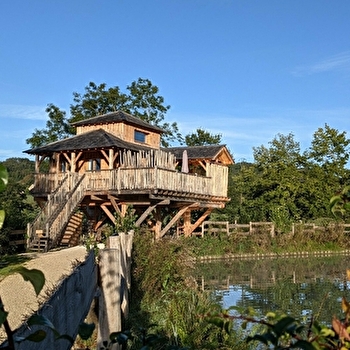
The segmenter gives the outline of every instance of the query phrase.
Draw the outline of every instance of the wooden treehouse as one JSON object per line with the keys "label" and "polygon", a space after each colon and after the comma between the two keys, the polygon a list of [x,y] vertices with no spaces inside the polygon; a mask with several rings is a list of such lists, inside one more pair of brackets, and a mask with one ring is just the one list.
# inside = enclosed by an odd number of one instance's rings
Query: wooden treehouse
{"label": "wooden treehouse", "polygon": [[[117,216],[124,217],[128,206],[132,207],[137,216],[136,227],[146,226],[153,231],[157,239],[172,231],[189,236],[215,208],[223,208],[227,201],[228,165],[233,163],[233,159],[225,146],[211,146],[160,148],[160,138],[163,130],[122,111],[117,111],[71,124],[76,128],[76,135],[72,137],[29,150],[24,152],[35,156],[35,179],[31,192],[41,208],[41,212],[32,224],[28,225],[28,248],[46,250],[63,245],[70,246],[79,244],[83,219],[89,223],[90,233],[97,235],[105,224],[115,224]],[[196,210],[195,218],[190,214]]]}

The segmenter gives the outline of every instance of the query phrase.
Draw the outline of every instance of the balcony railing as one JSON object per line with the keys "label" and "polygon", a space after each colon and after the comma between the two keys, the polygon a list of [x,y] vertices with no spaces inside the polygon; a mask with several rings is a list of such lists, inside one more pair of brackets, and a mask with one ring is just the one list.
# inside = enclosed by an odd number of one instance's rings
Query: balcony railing
{"label": "balcony railing", "polygon": [[[227,183],[228,171],[227,167],[214,164],[207,164],[207,176],[201,176],[190,173],[184,173],[173,170],[165,169],[157,167],[129,168],[122,168],[85,173],[85,191],[115,191],[119,192],[128,191],[134,191],[135,193],[147,191],[169,191],[183,193],[221,197],[227,197]],[[35,179],[35,184],[33,189],[33,193],[44,193],[49,194],[53,192],[62,181],[62,174],[36,174]],[[66,181],[68,187],[70,182]]]}

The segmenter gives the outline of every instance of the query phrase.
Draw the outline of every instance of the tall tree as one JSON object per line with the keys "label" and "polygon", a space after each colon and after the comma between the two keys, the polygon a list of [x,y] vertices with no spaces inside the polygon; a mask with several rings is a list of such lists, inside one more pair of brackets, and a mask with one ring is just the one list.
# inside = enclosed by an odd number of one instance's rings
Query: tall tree
{"label": "tall tree", "polygon": [[325,124],[324,128],[319,128],[314,134],[311,146],[306,153],[309,159],[315,164],[319,165],[327,174],[330,177],[336,176],[340,180],[343,185],[348,181],[348,170],[345,168],[349,160],[350,144],[350,140],[346,136],[346,131],[340,132],[336,129],[330,127],[329,125]]}
{"label": "tall tree", "polygon": [[85,88],[85,92],[81,94],[77,92],[73,92],[73,102],[70,107],[70,118],[66,118],[66,113],[52,104],[48,105],[47,111],[49,118],[45,129],[35,131],[32,136],[26,140],[33,148],[44,144],[62,139],[74,133],[74,130],[70,127],[70,123],[90,118],[99,115],[120,110],[127,112],[151,124],[162,128],[164,131],[161,142],[163,147],[169,146],[170,142],[177,141],[181,142],[183,141],[176,122],[170,123],[164,121],[166,112],[169,110],[170,106],[164,104],[164,98],[159,95],[159,88],[152,84],[151,80],[139,78],[138,80],[133,82],[126,88],[127,92],[122,92],[118,86],[107,88],[107,84],[103,83],[98,85],[91,81]]}
{"label": "tall tree", "polygon": [[197,128],[197,130],[196,131],[185,136],[185,142],[187,146],[195,146],[214,145],[219,145],[221,142],[222,135],[220,134],[213,134],[201,128]]}
{"label": "tall tree", "polygon": [[46,123],[46,129],[36,129],[30,138],[26,139],[26,143],[32,146],[32,148],[36,147],[68,137],[71,133],[68,121],[66,117],[66,112],[61,110],[56,106],[52,104],[48,104],[46,111],[48,115],[48,120]]}

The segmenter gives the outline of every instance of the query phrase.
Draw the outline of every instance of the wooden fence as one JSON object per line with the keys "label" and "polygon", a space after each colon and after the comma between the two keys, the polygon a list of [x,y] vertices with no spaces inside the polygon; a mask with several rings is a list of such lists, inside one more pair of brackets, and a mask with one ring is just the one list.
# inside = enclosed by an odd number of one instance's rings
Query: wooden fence
{"label": "wooden fence", "polygon": [[[131,257],[133,237],[132,231],[127,234],[121,234],[118,236],[112,236],[108,238],[107,247],[100,252],[99,265],[100,273],[99,273],[101,281],[99,297],[99,320],[97,340],[97,349],[103,348],[103,341],[108,340],[111,333],[116,332],[120,332],[125,319],[128,315],[129,305],[129,296],[131,284]],[[118,349],[116,344],[110,350]]]}
{"label": "wooden fence", "polygon": [[234,233],[244,235],[248,235],[253,234],[259,232],[269,232],[273,238],[275,231],[275,225],[271,222],[251,222],[248,224],[244,224],[230,223],[227,221],[204,221],[202,224],[200,236],[209,235],[216,235],[220,233],[225,233],[229,235]]}
{"label": "wooden fence", "polygon": [[[102,342],[108,340],[110,333],[122,330],[123,319],[128,316],[129,298],[131,279],[130,269],[131,263],[131,253],[133,237],[133,232],[109,238],[106,249],[99,250],[99,263],[97,267],[94,254],[91,250],[85,262],[77,267],[70,276],[65,279],[37,312],[49,319],[60,334],[68,335],[75,339],[78,333],[79,326],[85,319],[90,309],[93,299],[98,295],[99,312],[98,319],[98,349],[102,347]],[[33,326],[29,328],[25,323],[14,332],[15,337],[25,337],[39,329],[45,329],[47,335],[45,339],[39,343],[27,341],[18,344],[15,350],[69,350],[72,346],[68,340],[64,339],[55,340],[53,332],[43,326]],[[6,349],[7,342],[0,344],[0,349]],[[97,277],[99,273],[99,284]],[[116,349],[115,346],[109,349]]]}
{"label": "wooden fence", "polygon": [[[77,267],[70,276],[63,281],[52,295],[36,313],[44,316],[49,319],[60,334],[66,334],[70,336],[74,339],[77,336],[79,324],[84,320],[90,308],[91,303],[95,294],[97,283],[97,270],[94,255],[91,251],[85,262]],[[53,332],[42,326],[30,326],[30,330],[25,323],[14,332],[14,337],[25,337],[39,329],[45,329],[47,336],[43,341],[38,343],[27,341],[20,343],[16,346],[16,350],[45,350],[49,349],[56,350],[67,350],[71,349],[71,345],[66,339],[60,339],[55,341]],[[6,343],[0,345],[0,349],[7,345]]]}
{"label": "wooden fence", "polygon": [[26,230],[14,230],[10,232],[10,239],[9,244],[12,246],[16,246],[18,249],[23,250],[26,248],[26,242],[27,244],[26,235]]}
{"label": "wooden fence", "polygon": [[[201,228],[201,232],[195,233],[203,237],[205,235],[216,235],[220,233],[226,233],[227,235],[234,234],[247,235],[251,235],[256,233],[269,232],[272,238],[275,236],[275,227],[274,223],[270,222],[251,222],[248,224],[244,224],[230,223],[227,221],[203,221]],[[314,234],[318,232],[324,232],[328,228],[336,227],[336,225],[342,228],[344,234],[350,234],[350,224],[331,224],[327,226],[322,226],[310,223],[293,223],[291,232],[293,236],[296,231],[301,230],[306,233]]]}

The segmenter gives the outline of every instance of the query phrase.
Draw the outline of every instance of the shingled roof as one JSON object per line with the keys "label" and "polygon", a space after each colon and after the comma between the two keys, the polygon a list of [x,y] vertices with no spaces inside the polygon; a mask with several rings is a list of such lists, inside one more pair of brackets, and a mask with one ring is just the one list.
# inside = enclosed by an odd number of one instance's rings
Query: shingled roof
{"label": "shingled roof", "polygon": [[95,125],[113,123],[126,123],[141,127],[145,129],[151,130],[160,133],[164,133],[165,131],[158,127],[148,123],[137,117],[131,115],[131,114],[121,111],[113,112],[86,119],[70,124],[75,127],[78,126],[91,125]]}
{"label": "shingled roof", "polygon": [[56,152],[67,151],[71,151],[90,150],[95,149],[108,148],[129,149],[134,151],[145,150],[149,150],[152,148],[137,145],[133,143],[126,142],[102,129],[98,129],[71,137],[63,140],[58,141],[42,146],[24,151],[24,153],[33,154],[44,154]]}
{"label": "shingled roof", "polygon": [[172,147],[163,149],[172,153],[176,156],[176,159],[181,160],[183,155],[184,150],[186,150],[187,151],[188,159],[199,159],[214,160],[225,147],[226,149],[226,145],[208,145],[204,146],[200,146],[180,147]]}

